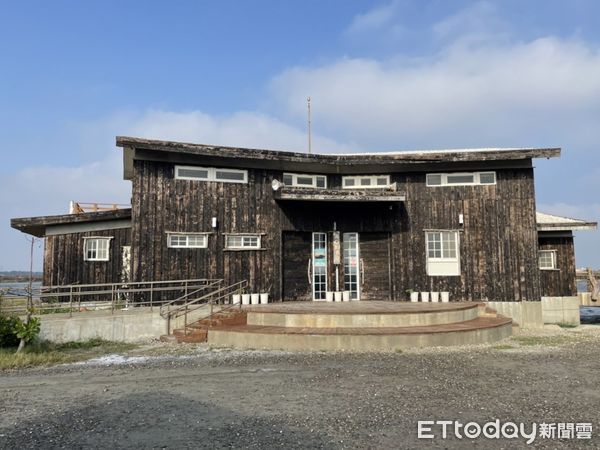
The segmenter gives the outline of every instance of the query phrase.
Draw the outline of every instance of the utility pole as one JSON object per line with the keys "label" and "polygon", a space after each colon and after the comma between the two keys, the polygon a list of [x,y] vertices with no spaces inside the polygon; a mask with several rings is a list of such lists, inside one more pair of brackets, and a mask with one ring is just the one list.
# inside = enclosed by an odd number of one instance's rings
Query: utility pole
{"label": "utility pole", "polygon": [[307,99],[308,125],[308,153],[310,154],[312,153],[311,136],[311,99],[309,96]]}

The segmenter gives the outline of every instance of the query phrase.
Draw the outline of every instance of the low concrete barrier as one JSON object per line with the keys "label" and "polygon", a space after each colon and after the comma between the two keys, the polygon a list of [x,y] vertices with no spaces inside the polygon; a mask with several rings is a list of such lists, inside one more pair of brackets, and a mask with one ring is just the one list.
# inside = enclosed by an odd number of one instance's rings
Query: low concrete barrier
{"label": "low concrete barrier", "polygon": [[[75,341],[84,341],[95,338],[112,341],[127,342],[135,342],[159,337],[167,333],[167,320],[160,316],[158,308],[153,309],[144,307],[127,310],[116,311],[112,314],[106,311],[94,311],[75,313],[72,318],[67,314],[50,314],[38,316],[41,320],[40,339],[61,343]],[[211,307],[207,306],[188,314],[188,323],[207,316]],[[180,317],[171,321],[171,329],[182,328],[184,324],[184,317]]]}
{"label": "low concrete barrier", "polygon": [[542,297],[540,302],[523,301],[521,302],[486,302],[490,307],[494,309],[500,314],[510,318],[522,328],[536,328],[541,327],[545,324],[561,324],[580,325],[580,320],[579,305],[580,301],[578,297]]}
{"label": "low concrete barrier", "polygon": [[520,302],[487,302],[488,305],[501,315],[512,318],[514,323],[518,324],[522,328],[538,328],[543,327],[544,323],[543,319],[542,306],[541,302],[522,301]]}
{"label": "low concrete barrier", "polygon": [[600,302],[598,301],[593,301],[591,297],[591,293],[589,292],[578,292],[578,297],[580,305],[589,306],[600,306]]}
{"label": "low concrete barrier", "polygon": [[579,308],[580,302],[578,296],[566,296],[564,297],[542,297],[541,301],[542,305],[543,321],[548,324],[561,324],[580,325],[580,313]]}

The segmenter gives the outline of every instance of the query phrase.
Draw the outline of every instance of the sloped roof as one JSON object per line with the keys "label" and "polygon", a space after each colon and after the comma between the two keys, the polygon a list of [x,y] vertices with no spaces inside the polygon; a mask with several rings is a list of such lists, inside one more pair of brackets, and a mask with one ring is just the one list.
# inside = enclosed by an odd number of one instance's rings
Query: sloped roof
{"label": "sloped roof", "polygon": [[530,167],[532,158],[552,158],[560,156],[561,148],[491,148],[469,149],[349,153],[344,154],[332,153],[320,154],[212,145],[145,139],[133,137],[117,136],[116,145],[124,149],[124,171],[125,179],[131,179],[132,175],[133,160],[149,160],[183,164],[211,164],[223,167],[260,168],[306,172],[346,174],[369,173],[389,173],[395,171],[411,171],[438,170],[449,164],[465,170],[475,167]]}
{"label": "sloped roof", "polygon": [[549,231],[572,230],[592,230],[597,228],[597,222],[583,220],[549,214],[540,212],[536,212],[536,219],[538,231]]}
{"label": "sloped roof", "polygon": [[51,226],[58,225],[79,223],[102,222],[116,220],[131,219],[131,208],[125,208],[98,212],[88,212],[76,214],[71,214],[17,218],[11,219],[11,227],[23,232],[38,237],[44,237],[46,232],[46,227]]}

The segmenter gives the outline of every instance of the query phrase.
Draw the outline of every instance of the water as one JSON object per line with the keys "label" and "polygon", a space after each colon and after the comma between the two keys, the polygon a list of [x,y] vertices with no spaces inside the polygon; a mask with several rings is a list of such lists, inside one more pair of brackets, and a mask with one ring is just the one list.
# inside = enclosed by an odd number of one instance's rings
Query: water
{"label": "water", "polygon": [[[0,292],[7,292],[8,290],[8,295],[14,296],[27,295],[27,291],[29,284],[28,282],[0,282]],[[32,283],[33,290],[39,290],[42,284],[39,280]]]}

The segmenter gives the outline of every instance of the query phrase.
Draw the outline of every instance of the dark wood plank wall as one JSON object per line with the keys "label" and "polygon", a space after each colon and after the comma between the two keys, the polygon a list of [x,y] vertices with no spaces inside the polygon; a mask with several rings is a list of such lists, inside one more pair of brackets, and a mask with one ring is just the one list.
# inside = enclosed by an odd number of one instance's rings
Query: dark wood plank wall
{"label": "dark wood plank wall", "polygon": [[541,288],[542,296],[572,296],[577,295],[576,278],[576,267],[574,247],[574,240],[572,236],[560,237],[544,236],[541,234],[539,238],[539,250],[556,250],[557,258],[557,270],[540,270]]}
{"label": "dark wood plank wall", "polygon": [[312,247],[312,234],[308,232],[294,232],[288,231],[283,233],[283,247],[282,270],[283,292],[283,299],[287,301],[307,301],[312,299],[312,287],[308,281],[308,262],[311,257]]}
{"label": "dark wood plank wall", "polygon": [[[122,267],[122,247],[131,245],[131,228],[73,233],[45,237],[43,284],[47,286],[52,285],[84,284],[113,283],[121,281]],[[112,237],[109,249],[109,261],[84,261],[84,238],[93,236],[104,237]]]}
{"label": "dark wood plank wall", "polygon": [[[393,236],[393,249],[395,273],[393,291],[397,294],[402,293],[407,289],[433,291],[450,291],[451,299],[503,301],[540,300],[540,286],[537,263],[537,235],[535,219],[535,197],[533,179],[533,169],[497,170],[497,185],[486,186],[426,187],[424,174],[398,175],[394,177],[406,192],[407,200],[402,206]],[[425,229],[447,229],[460,230],[461,277],[430,277],[426,276]],[[460,226],[458,216],[464,214],[464,225]]]}
{"label": "dark wood plank wall", "polygon": [[392,298],[390,274],[391,270],[390,245],[390,233],[362,233],[359,237],[359,257],[363,266],[364,276],[361,280],[361,286],[360,288],[362,300],[388,300]]}
{"label": "dark wood plank wall", "polygon": [[[334,227],[342,232],[384,232],[392,234],[391,240],[380,244],[391,249],[391,298],[404,301],[406,289],[450,291],[452,300],[536,300],[540,298],[533,169],[509,169],[497,171],[497,186],[425,187],[425,173],[393,174],[392,179],[408,196],[404,204],[287,202],[277,203],[273,198],[271,183],[273,178],[281,179],[281,172],[256,169],[249,169],[249,184],[243,184],[174,180],[172,164],[136,160],[134,164],[132,217],[133,229],[132,259],[133,279],[138,281],[204,277],[224,278],[228,283],[248,279],[252,292],[270,292],[274,299],[282,299],[282,231],[332,231]],[[425,264],[425,229],[461,229],[460,242],[462,275],[458,277],[428,277]],[[209,236],[209,249],[167,249],[166,231],[211,232],[211,219],[214,215],[218,220],[218,228]],[[228,232],[263,233],[263,251],[224,251],[224,235]],[[340,187],[341,176],[329,175],[329,188]],[[464,214],[464,227],[459,227],[458,216]]]}

